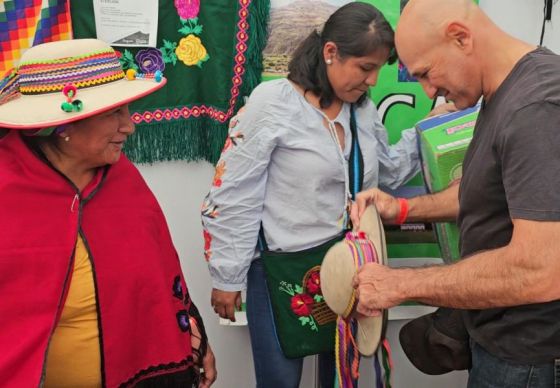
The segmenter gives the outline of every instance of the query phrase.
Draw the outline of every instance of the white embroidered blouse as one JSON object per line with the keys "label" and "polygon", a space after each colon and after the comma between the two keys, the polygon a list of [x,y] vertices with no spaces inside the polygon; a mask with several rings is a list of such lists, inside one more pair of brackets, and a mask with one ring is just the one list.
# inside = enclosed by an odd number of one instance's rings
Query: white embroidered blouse
{"label": "white embroidered blouse", "polygon": [[[320,245],[342,232],[347,202],[345,182],[352,140],[350,129],[350,104],[344,103],[339,115],[333,120],[344,128],[345,137],[344,162],[340,158],[339,147],[325,126],[323,113],[308,102],[286,78],[261,83],[252,93],[236,126],[231,129],[219,162],[211,189],[203,204],[202,214],[205,242],[205,254],[213,281],[213,287],[225,291],[237,291],[245,288],[247,274],[251,261],[258,256],[257,242],[261,221],[269,249],[275,251],[296,251]],[[416,136],[413,129],[403,131],[401,141],[389,147],[387,133],[373,104],[369,99],[356,110],[357,131],[364,162],[364,189],[380,186],[394,189],[416,175],[420,168]]]}

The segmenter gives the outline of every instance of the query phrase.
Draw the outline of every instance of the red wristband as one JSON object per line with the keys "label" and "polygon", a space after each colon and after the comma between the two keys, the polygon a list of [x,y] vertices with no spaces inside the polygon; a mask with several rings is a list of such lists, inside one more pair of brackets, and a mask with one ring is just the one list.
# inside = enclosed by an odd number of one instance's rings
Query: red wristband
{"label": "red wristband", "polygon": [[395,221],[396,224],[399,225],[403,224],[406,220],[408,215],[408,209],[409,211],[408,204],[408,200],[404,198],[397,198],[399,202],[400,207],[400,211]]}

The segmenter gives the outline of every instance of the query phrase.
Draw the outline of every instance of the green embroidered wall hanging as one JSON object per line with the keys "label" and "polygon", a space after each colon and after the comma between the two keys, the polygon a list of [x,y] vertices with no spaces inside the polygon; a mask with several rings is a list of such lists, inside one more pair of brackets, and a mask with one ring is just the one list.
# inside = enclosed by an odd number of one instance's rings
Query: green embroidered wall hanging
{"label": "green embroidered wall hanging", "polygon": [[[266,42],[268,15],[271,0],[159,0],[159,8],[157,48],[142,47],[135,48],[113,47],[121,53],[121,62],[125,69],[132,69],[140,73],[152,73],[159,69],[168,80],[168,84],[159,91],[130,105],[132,119],[136,126],[136,132],[128,141],[125,150],[128,157],[135,162],[146,163],[167,160],[206,160],[214,163],[218,159],[226,138],[228,121],[243,103],[243,96],[248,96],[261,79],[262,67],[262,51]],[[96,37],[95,23],[92,0],[71,1],[71,14],[75,38]]]}

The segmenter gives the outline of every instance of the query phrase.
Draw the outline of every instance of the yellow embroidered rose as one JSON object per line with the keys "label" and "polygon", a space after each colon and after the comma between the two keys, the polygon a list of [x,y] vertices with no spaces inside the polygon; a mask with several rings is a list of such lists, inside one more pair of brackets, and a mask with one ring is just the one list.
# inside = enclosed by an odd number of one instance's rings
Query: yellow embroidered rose
{"label": "yellow embroidered rose", "polygon": [[176,49],[175,52],[178,58],[182,61],[188,66],[196,65],[206,57],[207,53],[206,48],[202,44],[200,38],[199,38],[192,34],[191,34],[180,40],[179,45]]}

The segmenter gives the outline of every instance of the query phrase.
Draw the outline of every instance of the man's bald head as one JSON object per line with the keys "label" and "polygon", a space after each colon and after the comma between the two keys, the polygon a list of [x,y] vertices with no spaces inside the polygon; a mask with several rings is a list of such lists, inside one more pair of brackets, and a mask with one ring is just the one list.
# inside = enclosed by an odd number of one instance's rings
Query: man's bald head
{"label": "man's bald head", "polygon": [[449,18],[453,18],[466,19],[473,9],[477,8],[472,0],[410,0],[407,4],[402,13],[400,20],[406,23],[408,18],[413,18],[415,22],[421,21],[432,26],[437,25]]}
{"label": "man's bald head", "polygon": [[472,0],[410,0],[404,9],[396,29],[395,42],[399,57],[412,75],[416,77],[429,97],[443,96],[447,99],[454,101],[460,109],[473,105],[483,95],[487,98],[492,95],[520,58],[535,47],[511,36],[503,31],[487,17]]}
{"label": "man's bald head", "polygon": [[447,25],[451,22],[457,22],[468,25],[471,19],[480,11],[472,0],[410,0],[404,9],[398,24],[396,34],[397,51],[406,55],[411,47],[418,49],[420,44],[430,47],[440,43],[444,38],[444,31]]}

